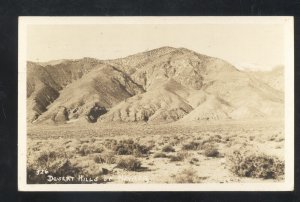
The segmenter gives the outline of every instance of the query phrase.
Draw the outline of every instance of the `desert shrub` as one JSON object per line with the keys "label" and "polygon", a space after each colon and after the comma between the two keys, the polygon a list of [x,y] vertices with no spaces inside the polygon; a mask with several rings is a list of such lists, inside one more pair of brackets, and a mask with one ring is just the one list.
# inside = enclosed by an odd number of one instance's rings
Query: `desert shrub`
{"label": "desert shrub", "polygon": [[219,155],[219,151],[214,147],[207,147],[204,152],[204,155],[207,157],[218,157]]}
{"label": "desert shrub", "polygon": [[104,145],[107,149],[111,149],[115,148],[115,147],[117,144],[118,143],[117,140],[113,139],[106,139],[105,138]]}
{"label": "desert shrub", "polygon": [[115,153],[111,151],[106,151],[102,153],[101,154],[94,157],[94,161],[97,163],[101,163],[112,164],[116,163],[116,160]]}
{"label": "desert shrub", "polygon": [[111,145],[110,149],[114,151],[117,155],[130,155],[141,156],[147,154],[148,154],[150,149],[147,146],[136,143],[132,140],[130,139],[126,140],[121,140],[118,142]]}
{"label": "desert shrub", "polygon": [[169,156],[171,162],[178,161],[182,161],[183,159],[183,158],[177,155],[175,156],[176,155],[173,155]]}
{"label": "desert shrub", "polygon": [[190,153],[186,151],[180,151],[176,154],[179,156],[183,158],[184,159],[188,158],[190,155]]}
{"label": "desert shrub", "polygon": [[99,147],[94,147],[93,149],[92,147],[92,152],[95,153],[101,153],[105,150],[103,148]]}
{"label": "desert shrub", "polygon": [[194,158],[192,158],[189,162],[190,164],[194,164],[200,161],[198,160],[200,159]]}
{"label": "desert shrub", "polygon": [[175,152],[175,150],[172,146],[168,145],[167,145],[163,147],[162,150],[164,152]]}
{"label": "desert shrub", "polygon": [[66,144],[73,142],[72,141],[72,140],[68,140],[63,143]]}
{"label": "desert shrub", "polygon": [[211,142],[215,142],[219,143],[222,142],[222,136],[220,135],[214,135],[209,138],[207,139]]}
{"label": "desert shrub", "polygon": [[275,157],[268,156],[264,154],[254,154],[249,152],[245,152],[235,151],[227,157],[230,163],[230,170],[235,174],[241,177],[263,178],[264,179],[275,179],[284,174],[284,162]]}
{"label": "desert shrub", "polygon": [[187,144],[184,144],[182,147],[183,150],[196,150],[200,149],[200,145],[201,146],[199,142],[191,142]]}
{"label": "desert shrub", "polygon": [[131,171],[136,171],[141,168],[141,162],[139,160],[132,156],[128,156],[130,157],[127,157],[119,159],[118,164],[117,162],[117,167],[120,168]]}
{"label": "desert shrub", "polygon": [[175,178],[175,182],[178,183],[198,183],[200,180],[197,174],[196,170],[195,170],[192,168],[187,168],[189,169],[185,169],[180,172],[176,174]]}
{"label": "desert shrub", "polygon": [[279,137],[274,141],[279,142],[280,142],[284,141],[284,137]]}
{"label": "desert shrub", "polygon": [[[208,145],[216,143],[221,143],[222,141],[222,136],[220,135],[214,135],[212,136],[211,136],[207,138],[202,141],[202,146]],[[225,143],[225,141],[229,141],[229,139],[227,140],[227,138],[224,138],[223,140]]]}
{"label": "desert shrub", "polygon": [[56,174],[54,175],[61,176],[65,176],[69,175],[71,176],[75,176],[80,173],[80,168],[77,167],[72,165],[70,161],[69,160],[65,160],[63,164],[60,166],[56,167],[56,169],[53,169],[52,167],[52,171],[49,171]]}
{"label": "desert shrub", "polygon": [[169,145],[174,146],[178,145],[181,141],[178,136],[175,136],[171,138],[173,139],[169,141]]}
{"label": "desert shrub", "polygon": [[191,161],[198,162],[199,160],[200,159],[194,158],[192,158]]}
{"label": "desert shrub", "polygon": [[95,163],[101,163],[102,162],[102,158],[101,160],[100,156],[96,156],[93,158]]}
{"label": "desert shrub", "polygon": [[85,156],[92,153],[92,151],[88,144],[84,144],[79,147],[81,148],[78,148],[77,153],[81,155],[81,156]]}
{"label": "desert shrub", "polygon": [[169,145],[174,146],[178,145],[180,142],[180,140],[173,140],[169,142]]}
{"label": "desert shrub", "polygon": [[65,153],[64,153],[57,151],[45,151],[38,153],[38,154],[36,158],[36,165],[45,166],[43,167],[48,167],[57,166],[55,165],[61,162],[59,161],[66,158]]}
{"label": "desert shrub", "polygon": [[81,155],[82,156],[86,156],[93,153],[100,153],[104,151],[104,149],[102,147],[96,146],[93,144],[88,144],[86,143],[82,145],[77,149],[77,153]]}
{"label": "desert shrub", "polygon": [[182,161],[187,158],[190,154],[189,153],[185,151],[180,151],[182,152],[178,152],[177,155],[174,156],[174,155],[169,156],[171,162],[176,161]]}
{"label": "desert shrub", "polygon": [[156,158],[167,158],[167,155],[164,153],[155,153],[153,157]]}
{"label": "desert shrub", "polygon": [[161,141],[159,142],[158,143],[159,147],[160,146],[164,145],[164,143],[165,142]]}
{"label": "desert shrub", "polygon": [[45,152],[41,153],[37,158],[37,160],[38,164],[45,165],[46,165],[51,158],[52,155],[49,156],[49,153]]}
{"label": "desert shrub", "polygon": [[267,137],[267,140],[270,141],[274,141],[276,139],[277,135],[269,135],[271,136]]}
{"label": "desert shrub", "polygon": [[153,140],[151,140],[149,141],[144,145],[150,150],[153,149],[155,146],[155,141]]}

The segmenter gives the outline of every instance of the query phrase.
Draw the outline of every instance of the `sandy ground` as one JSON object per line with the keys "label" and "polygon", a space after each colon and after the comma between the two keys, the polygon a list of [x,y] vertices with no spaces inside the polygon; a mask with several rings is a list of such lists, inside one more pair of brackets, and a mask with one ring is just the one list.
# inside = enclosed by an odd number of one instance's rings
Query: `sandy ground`
{"label": "sandy ground", "polygon": [[[94,176],[98,176],[104,179],[105,183],[185,183],[188,181],[194,183],[219,183],[242,182],[276,182],[284,179],[284,175],[276,179],[268,179],[244,177],[240,177],[231,171],[227,156],[232,152],[242,148],[246,148],[256,153],[276,157],[284,162],[284,130],[282,121],[252,121],[236,122],[216,122],[181,124],[176,123],[151,125],[147,124],[95,124],[83,125],[72,123],[61,126],[52,126],[48,125],[29,127],[27,139],[27,161],[28,167],[35,169],[50,169],[46,166],[51,166],[59,160],[64,161],[69,160],[73,166],[83,169],[88,173]],[[146,146],[149,150],[147,154],[133,157],[141,163],[141,167],[134,171],[130,171],[117,166],[118,159],[123,158],[130,155],[120,155],[114,154],[110,157],[115,160],[111,162],[99,162],[94,159],[110,151],[106,146],[108,142],[132,139],[135,143]],[[190,150],[183,149],[183,146],[192,142],[205,142],[218,151],[218,155],[210,157],[206,156],[204,148],[198,148]],[[42,154],[48,154],[52,151],[57,152],[52,163],[49,156],[46,161],[37,161]],[[170,156],[181,155],[185,157],[177,161],[171,161]],[[163,148],[167,146],[173,147],[174,151],[170,152],[164,152]],[[160,158],[155,158],[156,153],[162,153],[167,156]],[[108,171],[103,174],[103,168]]]}

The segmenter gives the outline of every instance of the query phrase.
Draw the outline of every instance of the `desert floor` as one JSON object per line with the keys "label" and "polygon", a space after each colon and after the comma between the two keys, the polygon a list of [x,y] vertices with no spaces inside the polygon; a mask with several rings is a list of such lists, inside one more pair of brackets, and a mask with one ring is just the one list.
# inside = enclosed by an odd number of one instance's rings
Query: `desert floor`
{"label": "desert floor", "polygon": [[[61,126],[40,125],[28,127],[27,134],[27,166],[28,174],[27,179],[28,183],[220,183],[243,182],[278,182],[284,179],[284,141],[284,129],[282,121],[261,121],[227,122],[213,122],[182,124],[178,123],[162,124],[150,124],[142,123],[136,124],[106,123],[86,124],[72,123]],[[75,180],[65,181],[60,177],[73,176]],[[232,158],[236,151],[241,152],[240,159]],[[57,178],[51,181],[49,175]],[[84,177],[79,180],[80,175]],[[252,167],[247,167],[250,163]],[[268,173],[263,174],[268,169]]]}

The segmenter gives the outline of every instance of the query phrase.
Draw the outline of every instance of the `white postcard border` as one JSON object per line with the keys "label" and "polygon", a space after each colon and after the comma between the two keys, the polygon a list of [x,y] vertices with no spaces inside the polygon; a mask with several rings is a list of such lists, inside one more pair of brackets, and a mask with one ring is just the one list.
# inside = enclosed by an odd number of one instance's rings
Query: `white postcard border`
{"label": "white postcard border", "polygon": [[[277,17],[19,17],[18,72],[18,187],[19,191],[112,191],[292,191],[294,188],[294,29],[294,21],[293,17],[287,16]],[[285,122],[285,181],[281,183],[241,183],[219,184],[215,183],[193,184],[78,184],[74,185],[64,184],[27,184],[26,181],[26,120],[26,68],[27,26],[31,24],[200,24],[230,24],[234,23],[241,24],[284,24],[285,28]]]}

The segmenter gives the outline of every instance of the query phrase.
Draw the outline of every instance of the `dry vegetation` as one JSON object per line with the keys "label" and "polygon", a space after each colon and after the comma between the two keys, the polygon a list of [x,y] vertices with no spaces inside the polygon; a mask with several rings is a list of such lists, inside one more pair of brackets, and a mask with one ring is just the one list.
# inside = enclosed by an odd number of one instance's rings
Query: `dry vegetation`
{"label": "dry vegetation", "polygon": [[248,177],[268,179],[274,179],[279,177],[283,175],[284,173],[284,162],[276,157],[268,156],[264,154],[253,154],[253,152],[249,151],[239,152],[241,151],[234,151],[233,154],[229,155],[229,160],[231,164],[231,165],[230,169],[237,175],[243,177]]}
{"label": "dry vegetation", "polygon": [[[215,182],[219,183],[279,181],[284,179],[284,137],[282,124],[274,123],[239,123],[233,122],[224,124],[192,124],[188,125],[172,124],[157,125],[137,124],[92,125],[86,126],[74,125],[54,126],[40,126],[28,129],[27,179],[29,183],[198,183]],[[65,176],[72,176],[77,178],[81,175],[87,178],[98,179],[97,181],[76,181],[68,182],[58,181],[47,182],[47,175],[56,177]],[[47,169],[48,174],[36,175],[37,170]]]}

